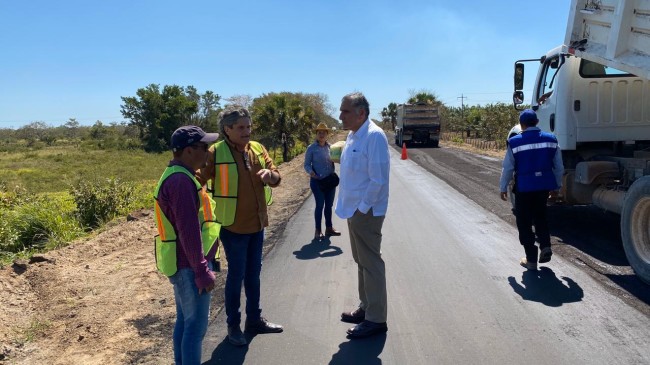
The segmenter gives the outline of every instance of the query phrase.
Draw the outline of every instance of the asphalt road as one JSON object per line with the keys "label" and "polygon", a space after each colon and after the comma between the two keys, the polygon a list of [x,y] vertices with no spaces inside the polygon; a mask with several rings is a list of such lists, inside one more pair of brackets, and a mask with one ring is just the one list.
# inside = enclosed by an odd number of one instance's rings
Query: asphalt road
{"label": "asphalt road", "polygon": [[[357,305],[356,268],[350,253],[345,222],[335,217],[335,226],[344,233],[323,244],[313,243],[313,199],[309,200],[289,223],[279,244],[265,258],[262,276],[262,304],[264,317],[285,326],[284,333],[249,337],[250,345],[239,348],[230,345],[226,338],[225,313],[221,312],[210,326],[204,344],[203,360],[209,364],[546,364],[624,364],[650,364],[650,319],[645,302],[616,284],[608,285],[574,259],[558,254],[536,273],[527,272],[517,264],[522,252],[507,204],[499,200],[496,186],[491,179],[498,178],[498,161],[441,148],[409,150],[409,160],[400,160],[398,150],[392,151],[389,212],[384,224],[383,253],[387,267],[389,305],[388,334],[360,340],[347,340],[345,331],[350,325],[339,321],[340,313]],[[442,152],[455,156],[473,173],[463,176],[458,167],[443,162]],[[443,181],[426,170],[431,170],[454,181]]]}
{"label": "asphalt road", "polygon": [[[601,283],[604,289],[621,298],[629,305],[650,317],[650,285],[644,283],[635,275],[626,258],[620,236],[620,216],[602,210],[594,206],[567,206],[559,204],[549,206],[548,215],[554,254],[563,257]],[[515,227],[514,218],[509,204],[499,200],[498,187],[501,168],[501,159],[483,156],[452,148],[408,148],[409,158],[485,209],[497,215]]]}

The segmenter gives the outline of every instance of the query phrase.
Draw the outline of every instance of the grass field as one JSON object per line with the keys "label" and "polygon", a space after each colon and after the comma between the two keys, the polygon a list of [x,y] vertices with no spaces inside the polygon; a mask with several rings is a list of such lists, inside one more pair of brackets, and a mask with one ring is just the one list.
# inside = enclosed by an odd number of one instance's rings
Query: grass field
{"label": "grass field", "polygon": [[17,186],[32,194],[66,191],[73,184],[79,180],[100,177],[113,177],[125,181],[137,183],[157,181],[171,158],[171,153],[157,154],[149,154],[139,150],[128,151],[122,150],[100,150],[77,148],[73,146],[49,147],[34,151],[14,153],[8,152],[0,153],[0,185],[9,190],[15,190]]}

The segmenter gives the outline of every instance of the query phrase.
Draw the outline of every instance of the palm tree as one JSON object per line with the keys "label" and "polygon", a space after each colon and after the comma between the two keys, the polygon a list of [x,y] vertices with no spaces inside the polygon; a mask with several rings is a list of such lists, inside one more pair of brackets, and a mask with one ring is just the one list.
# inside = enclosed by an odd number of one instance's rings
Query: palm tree
{"label": "palm tree", "polygon": [[423,91],[421,91],[413,95],[408,99],[408,103],[410,104],[423,103],[430,105],[437,105],[441,104],[437,97],[434,93]]}
{"label": "palm tree", "polygon": [[397,115],[397,104],[395,103],[389,103],[387,107],[383,108],[381,115],[383,119],[384,123],[390,122],[393,131],[395,128],[396,119]]}
{"label": "palm tree", "polygon": [[274,147],[279,141],[282,145],[284,162],[289,161],[289,148],[294,145],[296,140],[308,141],[311,137],[312,130],[314,126],[314,114],[313,109],[293,93],[284,92],[282,93],[269,93],[253,100],[252,107],[252,114],[254,123],[254,128],[261,141],[267,140]]}

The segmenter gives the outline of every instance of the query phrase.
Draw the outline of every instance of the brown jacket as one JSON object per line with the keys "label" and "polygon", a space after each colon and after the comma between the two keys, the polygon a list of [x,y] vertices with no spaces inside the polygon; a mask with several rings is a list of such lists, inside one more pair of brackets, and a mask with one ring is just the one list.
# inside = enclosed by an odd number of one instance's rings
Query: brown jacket
{"label": "brown jacket", "polygon": [[[267,166],[261,166],[257,157],[247,144],[245,148],[245,153],[248,154],[248,159],[250,163],[250,171],[246,166],[244,162],[244,153],[240,152],[226,138],[226,142],[229,147],[237,165],[238,177],[238,188],[237,207],[233,224],[224,228],[232,232],[240,234],[249,234],[258,232],[268,225],[268,216],[266,203],[264,193],[264,185],[261,180],[257,175],[257,172],[265,168],[276,172],[280,178],[276,184],[269,184],[272,188],[280,185],[281,177],[277,168],[264,147],[263,152],[263,156]],[[216,171],[215,166],[215,151],[214,145],[209,148],[209,154],[207,166],[197,172],[197,178],[201,184],[205,184],[210,180],[218,179],[220,177],[215,176]]]}

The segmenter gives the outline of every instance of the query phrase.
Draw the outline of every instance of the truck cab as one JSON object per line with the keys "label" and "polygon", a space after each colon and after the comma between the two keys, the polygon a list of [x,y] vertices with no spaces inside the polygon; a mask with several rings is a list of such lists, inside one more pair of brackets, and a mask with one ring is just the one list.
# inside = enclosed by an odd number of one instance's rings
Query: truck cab
{"label": "truck cab", "polygon": [[[646,149],[650,135],[650,81],[620,70],[577,57],[565,51],[563,47],[557,47],[541,58],[530,106],[537,112],[540,128],[555,134],[561,147],[569,161],[567,168],[574,168],[577,160],[585,160],[599,153],[622,155],[636,149]],[[515,74],[521,75],[523,84],[523,63],[518,61],[515,68],[522,69]]]}
{"label": "truck cab", "polygon": [[565,168],[561,196],[567,204],[593,204],[605,210],[621,215],[621,236],[624,249],[630,265],[643,281],[650,283],[650,27],[650,1],[608,0],[596,1],[572,0],[564,45],[557,47],[539,59],[524,59],[515,62],[513,103],[518,109],[525,99],[523,90],[526,62],[535,62],[538,68],[530,102],[531,108],[536,111],[541,129],[555,134],[561,149]]}

